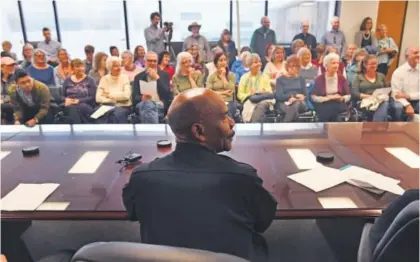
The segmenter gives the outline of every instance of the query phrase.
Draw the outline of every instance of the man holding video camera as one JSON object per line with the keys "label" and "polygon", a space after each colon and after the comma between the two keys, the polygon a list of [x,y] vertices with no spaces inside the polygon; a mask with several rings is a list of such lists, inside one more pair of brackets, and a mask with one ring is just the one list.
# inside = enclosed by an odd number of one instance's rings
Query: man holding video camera
{"label": "man holding video camera", "polygon": [[150,15],[151,23],[151,25],[144,30],[145,38],[146,40],[147,50],[155,52],[159,54],[165,50],[165,44],[166,34],[164,34],[170,30],[167,26],[160,28],[158,26],[161,18],[159,12],[155,12]]}

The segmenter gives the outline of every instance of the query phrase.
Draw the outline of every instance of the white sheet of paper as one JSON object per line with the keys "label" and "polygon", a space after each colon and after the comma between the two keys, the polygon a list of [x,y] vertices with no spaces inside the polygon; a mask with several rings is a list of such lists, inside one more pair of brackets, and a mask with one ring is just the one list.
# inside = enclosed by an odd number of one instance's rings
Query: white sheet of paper
{"label": "white sheet of paper", "polygon": [[41,204],[36,210],[41,210],[45,211],[52,210],[60,210],[58,211],[67,210],[65,209],[69,206],[70,202],[45,202]]}
{"label": "white sheet of paper", "polygon": [[375,89],[372,95],[374,96],[378,96],[379,95],[384,94],[388,95],[391,91],[391,88],[378,88],[380,89]]}
{"label": "white sheet of paper", "polygon": [[310,149],[287,149],[287,151],[296,165],[299,169],[310,169],[318,167],[321,167],[322,165],[316,161],[316,157],[312,152]]}
{"label": "white sheet of paper", "polygon": [[101,117],[107,113],[109,111],[114,108],[114,106],[102,105],[91,115],[91,118],[96,119],[100,118]]}
{"label": "white sheet of paper", "polygon": [[152,96],[152,100],[154,101],[158,101],[159,99],[158,93],[157,90],[157,81],[150,81],[148,82],[140,80],[139,81],[140,90],[141,94],[147,94]]}
{"label": "white sheet of paper", "polygon": [[43,184],[20,184],[0,200],[1,210],[12,211],[32,211],[36,209],[42,204],[45,200],[50,195],[58,188],[59,184],[51,183],[47,183]]}
{"label": "white sheet of paper", "polygon": [[330,188],[345,182],[348,178],[342,174],[340,170],[324,166],[316,168],[291,175],[288,176],[288,178],[300,184],[301,184],[314,191],[317,192]]}
{"label": "white sheet of paper", "polygon": [[89,151],[84,153],[68,172],[70,174],[94,174],[99,167],[102,163],[109,153],[109,151]]}
{"label": "white sheet of paper", "polygon": [[346,197],[318,197],[318,200],[321,204],[323,208],[330,209],[350,208],[357,208],[357,206],[350,198]]}
{"label": "white sheet of paper", "polygon": [[415,153],[409,149],[407,148],[403,148],[391,147],[389,148],[385,148],[388,152],[405,164],[411,168],[420,168],[420,156]]}
{"label": "white sheet of paper", "polygon": [[0,151],[0,160],[1,160],[11,153],[10,151]]}

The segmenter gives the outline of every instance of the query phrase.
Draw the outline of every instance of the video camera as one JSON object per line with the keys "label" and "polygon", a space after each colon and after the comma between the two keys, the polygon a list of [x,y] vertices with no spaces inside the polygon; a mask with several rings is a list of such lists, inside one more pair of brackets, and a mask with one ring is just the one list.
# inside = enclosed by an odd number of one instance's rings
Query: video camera
{"label": "video camera", "polygon": [[168,28],[168,30],[172,30],[173,28],[173,22],[164,22],[164,26]]}

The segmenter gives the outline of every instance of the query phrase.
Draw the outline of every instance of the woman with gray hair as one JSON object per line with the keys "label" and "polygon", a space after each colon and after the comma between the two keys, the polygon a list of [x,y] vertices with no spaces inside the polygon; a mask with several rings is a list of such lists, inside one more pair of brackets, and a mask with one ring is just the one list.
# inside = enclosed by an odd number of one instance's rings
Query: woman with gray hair
{"label": "woman with gray hair", "polygon": [[175,96],[181,93],[186,90],[194,88],[203,87],[203,76],[200,71],[196,70],[192,67],[194,59],[190,53],[186,52],[180,52],[177,57],[177,62],[176,71],[174,76],[172,80],[172,86],[173,95]]}
{"label": "woman with gray hair", "polygon": [[305,79],[306,84],[308,84],[314,80],[317,76],[318,75],[318,71],[317,67],[313,65],[311,61],[312,59],[311,51],[307,48],[303,47],[298,51],[297,55],[300,61],[300,70],[299,75]]}
{"label": "woman with gray hair", "polygon": [[292,42],[291,47],[293,54],[297,54],[300,49],[301,48],[305,46],[305,45],[304,41],[300,39],[297,39]]}
{"label": "woman with gray hair", "polygon": [[103,77],[101,79],[96,92],[96,103],[103,105],[110,105],[115,107],[109,111],[103,116],[96,120],[101,123],[127,123],[127,117],[131,109],[132,102],[131,97],[132,91],[129,78],[126,74],[121,74],[121,61],[118,57],[112,56],[107,59],[106,63],[109,73]]}
{"label": "woman with gray hair", "polygon": [[23,46],[22,50],[23,60],[19,66],[22,69],[26,71],[28,67],[32,64],[34,47],[31,44],[27,43]]}
{"label": "woman with gray hair", "polygon": [[144,71],[144,69],[135,65],[134,62],[134,56],[132,52],[128,50],[127,50],[123,52],[121,56],[122,58],[122,65],[123,63],[122,69],[122,73],[128,75],[131,84],[134,80],[135,76],[143,71]]}
{"label": "woman with gray hair", "polygon": [[320,75],[315,79],[315,83],[311,97],[314,103],[315,109],[320,122],[335,122],[339,121],[339,116],[347,110],[346,103],[350,101],[350,92],[348,83],[345,77],[337,71],[339,71],[340,58],[338,54],[334,53],[330,53],[323,58],[323,65],[326,69],[325,72]]}
{"label": "woman with gray hair", "polygon": [[54,72],[54,71],[53,67],[48,64],[47,61],[47,57],[46,52],[40,49],[36,49],[34,52],[33,62],[32,63],[27,69],[27,73],[33,78],[43,83],[48,86],[50,86],[55,85]]}

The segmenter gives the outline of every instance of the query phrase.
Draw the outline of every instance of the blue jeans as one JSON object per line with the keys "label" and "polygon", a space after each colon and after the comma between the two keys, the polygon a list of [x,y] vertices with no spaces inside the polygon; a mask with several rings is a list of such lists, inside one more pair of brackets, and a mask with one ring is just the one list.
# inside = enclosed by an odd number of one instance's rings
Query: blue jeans
{"label": "blue jeans", "polygon": [[[394,107],[396,116],[396,120],[399,121],[404,121],[405,119],[405,108],[400,102],[396,101],[395,100]],[[417,113],[418,115],[419,111],[419,101],[409,101],[413,108],[416,114]]]}
{"label": "blue jeans", "polygon": [[142,101],[136,105],[136,111],[140,118],[140,122],[143,124],[158,124],[159,122],[159,111],[163,110],[163,105],[159,103],[157,103],[151,100],[144,100],[146,101]]}
{"label": "blue jeans", "polygon": [[372,122],[388,122],[388,111],[389,103],[386,101],[380,105],[374,113],[372,120]]}

